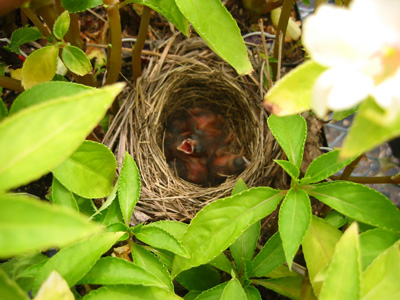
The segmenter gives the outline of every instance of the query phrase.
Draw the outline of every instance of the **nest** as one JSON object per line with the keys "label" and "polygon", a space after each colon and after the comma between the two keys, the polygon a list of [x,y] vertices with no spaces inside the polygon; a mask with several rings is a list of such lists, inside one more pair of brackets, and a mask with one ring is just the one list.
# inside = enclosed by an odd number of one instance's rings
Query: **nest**
{"label": "nest", "polygon": [[[126,91],[121,100],[121,109],[111,124],[104,143],[115,151],[120,166],[126,150],[132,155],[139,167],[142,181],[142,190],[135,214],[136,221],[170,219],[182,221],[189,220],[207,203],[230,195],[238,177],[229,175],[224,182],[216,186],[204,187],[189,182],[177,176],[167,163],[164,152],[165,131],[167,122],[176,113],[194,106],[207,107],[223,115],[225,121],[223,131],[232,137],[228,150],[233,153],[243,153],[250,162],[249,166],[239,175],[249,187],[264,185],[279,188],[287,188],[287,178],[283,172],[272,160],[282,158],[283,153],[266,126],[266,114],[261,105],[263,90],[260,91],[260,79],[256,79],[257,71],[251,76],[239,77],[234,70],[217,56],[199,39],[185,40],[172,49],[174,38],[170,39],[163,54],[151,57],[148,65],[139,79],[134,89]],[[253,61],[256,71],[259,66],[257,61]]]}

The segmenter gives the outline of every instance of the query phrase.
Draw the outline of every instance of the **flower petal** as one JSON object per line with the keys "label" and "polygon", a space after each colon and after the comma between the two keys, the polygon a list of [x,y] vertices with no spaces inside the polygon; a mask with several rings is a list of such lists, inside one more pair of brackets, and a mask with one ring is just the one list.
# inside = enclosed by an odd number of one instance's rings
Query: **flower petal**
{"label": "flower petal", "polygon": [[352,69],[348,68],[331,68],[320,75],[317,79],[314,85],[312,95],[312,107],[317,116],[321,118],[325,115],[328,110],[339,111],[351,108],[353,107],[366,97],[373,88],[373,80],[367,76]]}
{"label": "flower petal", "polygon": [[400,92],[399,88],[400,84],[400,70],[398,70],[395,75],[388,78],[374,88],[371,93],[375,100],[382,108],[387,109],[395,110],[399,112],[400,110]]}
{"label": "flower petal", "polygon": [[370,34],[363,29],[363,25],[357,19],[355,14],[346,9],[337,7],[330,5],[321,5],[315,14],[308,17],[305,21],[303,28],[303,43],[313,59],[322,65],[330,67],[352,64],[365,60],[378,50],[382,46],[374,42]]}

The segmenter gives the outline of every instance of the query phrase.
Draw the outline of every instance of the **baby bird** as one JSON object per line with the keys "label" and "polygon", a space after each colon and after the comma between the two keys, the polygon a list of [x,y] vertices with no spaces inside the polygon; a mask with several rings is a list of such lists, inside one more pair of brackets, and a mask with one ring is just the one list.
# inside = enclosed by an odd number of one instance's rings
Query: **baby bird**
{"label": "baby bird", "polygon": [[223,181],[227,176],[234,175],[238,175],[243,172],[250,163],[244,156],[235,154],[226,151],[221,154],[217,154],[209,160],[210,179],[215,183],[219,183]]}

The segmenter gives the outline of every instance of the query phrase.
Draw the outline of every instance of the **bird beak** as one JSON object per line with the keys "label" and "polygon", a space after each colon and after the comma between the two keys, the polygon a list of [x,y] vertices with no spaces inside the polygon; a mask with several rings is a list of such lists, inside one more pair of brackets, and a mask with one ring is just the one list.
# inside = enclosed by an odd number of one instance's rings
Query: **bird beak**
{"label": "bird beak", "polygon": [[195,145],[195,141],[189,138],[187,139],[185,139],[177,148],[177,150],[181,151],[187,154],[193,154]]}

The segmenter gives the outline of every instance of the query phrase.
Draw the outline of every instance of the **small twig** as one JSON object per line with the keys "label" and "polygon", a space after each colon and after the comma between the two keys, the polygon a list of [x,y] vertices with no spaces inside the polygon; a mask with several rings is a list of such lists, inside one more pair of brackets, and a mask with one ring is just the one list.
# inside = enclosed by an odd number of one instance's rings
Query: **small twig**
{"label": "small twig", "polygon": [[280,32],[279,45],[278,62],[277,73],[276,80],[279,80],[281,76],[281,68],[282,56],[282,52],[283,36],[283,32]]}
{"label": "small twig", "polygon": [[21,8],[22,12],[31,20],[33,24],[37,27],[44,37],[50,37],[51,35],[51,34],[48,28],[45,27],[38,17],[31,9],[27,8]]}
{"label": "small twig", "polygon": [[345,168],[343,172],[340,176],[340,180],[348,180],[352,173],[355,169],[363,156],[364,155],[361,155],[358,157],[352,162],[347,166]]}
{"label": "small twig", "polygon": [[132,62],[133,80],[135,83],[138,77],[140,77],[142,73],[141,62],[141,55],[146,39],[148,32],[148,26],[149,28],[151,10],[149,7],[145,6],[144,5],[141,20],[140,27],[137,39],[137,41],[134,46],[132,50]]}
{"label": "small twig", "polygon": [[92,9],[88,9],[89,12],[105,23],[107,23],[107,20],[102,17],[102,16],[98,14],[94,11]]}
{"label": "small twig", "polygon": [[22,86],[21,81],[13,78],[1,75],[0,76],[0,86],[9,89],[14,90],[19,92],[23,92],[24,90],[24,88]]}
{"label": "small twig", "polygon": [[[269,87],[267,88],[271,88],[273,84],[270,74],[269,54],[268,48],[266,44],[266,41],[264,33],[264,26],[262,18],[260,18],[259,21],[259,25],[261,33],[261,38],[264,50],[265,56],[265,61],[267,69],[267,79]],[[261,76],[262,78],[262,75]]]}

